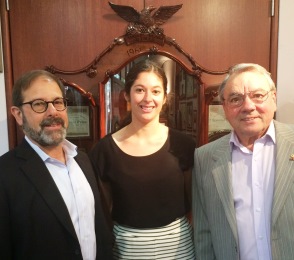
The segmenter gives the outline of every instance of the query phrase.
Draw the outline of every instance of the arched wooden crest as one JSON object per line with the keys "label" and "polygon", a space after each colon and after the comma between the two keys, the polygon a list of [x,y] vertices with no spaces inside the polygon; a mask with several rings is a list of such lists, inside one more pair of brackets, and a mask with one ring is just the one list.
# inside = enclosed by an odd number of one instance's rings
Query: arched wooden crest
{"label": "arched wooden crest", "polygon": [[[199,65],[192,56],[188,53],[179,45],[175,39],[164,34],[164,30],[158,26],[165,22],[174,13],[182,7],[182,4],[174,6],[161,6],[153,15],[149,14],[151,18],[157,17],[161,14],[160,22],[155,25],[146,26],[140,19],[140,15],[148,10],[154,10],[154,7],[146,7],[141,12],[137,12],[133,7],[116,5],[109,3],[112,8],[118,13],[126,12],[124,19],[130,21],[125,34],[114,39],[110,45],[93,59],[89,64],[82,68],[71,71],[67,71],[57,68],[53,65],[47,66],[46,69],[51,72],[66,75],[70,75],[84,73],[89,77],[93,78],[96,77],[99,82],[103,82],[105,80],[105,76],[109,76],[116,73],[129,62],[140,56],[149,54],[150,55],[160,54],[168,57],[179,63],[190,74],[200,78],[202,73],[206,73],[214,75],[221,75],[226,73],[228,71],[213,71],[205,68]],[[131,17],[135,16],[132,12],[130,15],[129,8],[139,15],[137,19],[126,18],[127,16]],[[121,9],[120,12],[116,10]]]}
{"label": "arched wooden crest", "polygon": [[[50,71],[51,73],[63,75],[69,75],[84,74],[88,77],[97,79],[99,87],[100,121],[100,137],[105,136],[105,120],[103,119],[105,112],[103,105],[105,98],[103,90],[104,84],[108,81],[110,77],[118,73],[125,66],[139,57],[145,55],[163,55],[173,60],[177,63],[189,74],[193,76],[203,85],[201,75],[204,73],[215,75],[223,75],[228,71],[213,71],[205,68],[198,64],[193,57],[180,46],[174,38],[165,35],[163,29],[159,26],[167,21],[172,15],[182,7],[182,4],[174,6],[160,6],[153,14],[154,7],[148,7],[139,12],[130,6],[122,6],[109,3],[112,9],[121,17],[129,22],[127,29],[124,35],[115,38],[107,48],[99,54],[87,65],[82,68],[76,70],[70,71],[63,70],[52,65],[46,66],[46,70]],[[198,115],[198,125],[200,129],[199,145],[206,143],[208,139],[207,129],[208,131],[207,120],[207,105],[205,101],[207,98],[207,93],[204,93],[204,88],[199,90],[200,100]]]}

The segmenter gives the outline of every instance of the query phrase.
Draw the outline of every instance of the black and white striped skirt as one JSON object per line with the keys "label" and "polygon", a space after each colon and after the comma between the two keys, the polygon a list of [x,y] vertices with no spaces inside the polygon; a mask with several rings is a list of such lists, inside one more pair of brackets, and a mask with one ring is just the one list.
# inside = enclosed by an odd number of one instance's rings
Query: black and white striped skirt
{"label": "black and white striped skirt", "polygon": [[157,228],[147,229],[136,229],[115,224],[113,230],[115,238],[115,242],[113,250],[114,259],[153,259],[151,260],[165,259],[174,260],[172,259],[190,260],[195,259],[194,248],[192,236],[192,228],[186,217],[177,220],[166,226]]}

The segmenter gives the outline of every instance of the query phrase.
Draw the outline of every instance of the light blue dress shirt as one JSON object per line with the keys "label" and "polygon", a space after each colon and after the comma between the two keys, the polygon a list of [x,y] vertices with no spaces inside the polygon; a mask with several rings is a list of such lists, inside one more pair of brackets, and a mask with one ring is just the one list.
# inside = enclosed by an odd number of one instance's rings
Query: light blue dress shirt
{"label": "light blue dress shirt", "polygon": [[271,214],[274,186],[275,164],[275,129],[272,121],[268,130],[264,136],[255,141],[253,151],[249,150],[240,143],[234,132],[231,136],[230,142],[232,149],[232,181],[234,201],[237,223],[240,253],[240,260],[271,260],[271,242],[270,240]]}
{"label": "light blue dress shirt", "polygon": [[91,187],[81,169],[74,158],[77,154],[76,147],[75,145],[66,140],[63,143],[63,148],[66,159],[66,164],[63,163],[49,156],[33,143],[25,136],[26,139],[33,149],[34,149],[44,162],[52,177],[56,185],[59,190],[68,210],[80,244],[82,255],[84,260],[94,260],[96,257],[96,247],[95,224],[95,202]]}

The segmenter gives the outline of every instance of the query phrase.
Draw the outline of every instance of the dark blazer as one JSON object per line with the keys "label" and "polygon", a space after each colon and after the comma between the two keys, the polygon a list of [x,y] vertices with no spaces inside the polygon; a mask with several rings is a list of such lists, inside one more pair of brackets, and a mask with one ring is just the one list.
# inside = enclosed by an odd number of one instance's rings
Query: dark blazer
{"label": "dark blazer", "polygon": [[[72,259],[82,259],[81,250],[69,213],[61,195],[54,181],[44,163],[38,155],[25,140],[21,145],[0,157],[0,259],[6,260],[13,259],[63,260]],[[75,158],[85,175],[92,189],[95,200],[95,226],[97,245],[97,259],[107,260],[112,258],[112,243],[111,234],[106,223],[101,206],[100,197],[96,181],[91,164],[86,154],[79,151]]]}
{"label": "dark blazer", "polygon": [[[234,207],[231,168],[231,151],[229,142],[230,138],[230,134],[195,150],[195,167],[193,175],[193,203],[194,237],[196,259],[207,260],[219,259],[234,260],[239,260],[239,249],[237,229],[237,224]],[[294,154],[294,130],[293,126],[274,121],[276,138],[276,162],[274,190],[271,219],[271,231],[270,238],[272,253],[272,260],[292,260],[294,252],[294,161],[291,156]]]}

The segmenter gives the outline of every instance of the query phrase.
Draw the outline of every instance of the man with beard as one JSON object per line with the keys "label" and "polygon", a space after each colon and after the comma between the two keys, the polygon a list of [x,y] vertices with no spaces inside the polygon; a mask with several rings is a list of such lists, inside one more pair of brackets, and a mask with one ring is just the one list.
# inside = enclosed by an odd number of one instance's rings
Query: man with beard
{"label": "man with beard", "polygon": [[68,125],[67,106],[62,83],[53,75],[43,70],[34,70],[25,74],[15,83],[12,94],[13,104],[11,111],[17,122],[22,128],[25,136],[21,145],[0,157],[0,259],[48,259],[52,260],[81,259],[112,259],[111,250],[111,236],[101,206],[100,197],[91,164],[86,154],[76,150],[76,146],[65,139]]}

